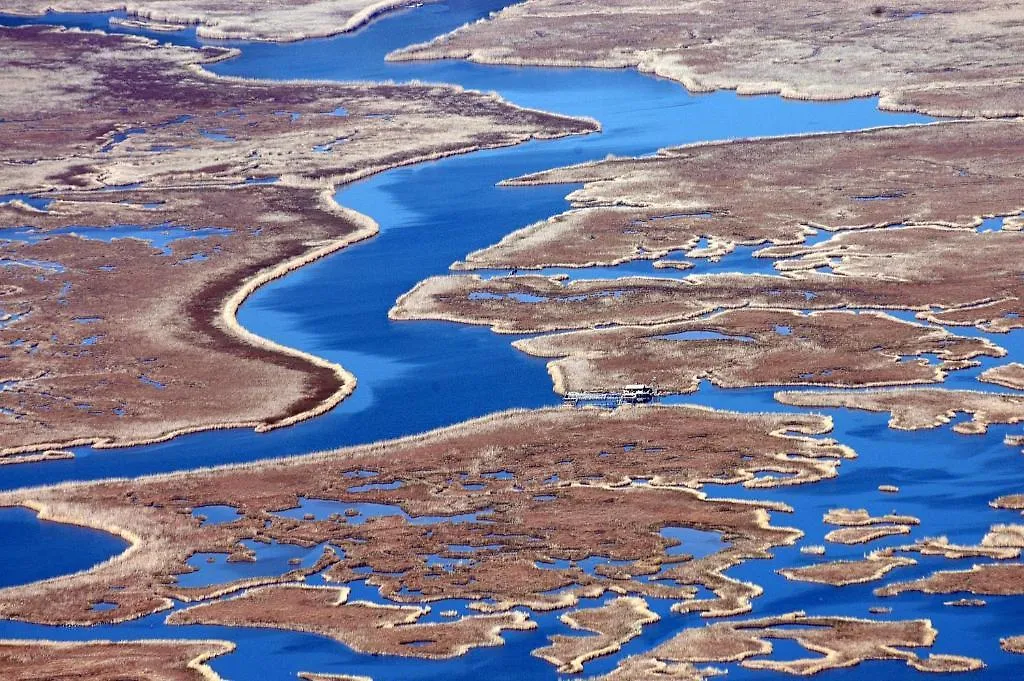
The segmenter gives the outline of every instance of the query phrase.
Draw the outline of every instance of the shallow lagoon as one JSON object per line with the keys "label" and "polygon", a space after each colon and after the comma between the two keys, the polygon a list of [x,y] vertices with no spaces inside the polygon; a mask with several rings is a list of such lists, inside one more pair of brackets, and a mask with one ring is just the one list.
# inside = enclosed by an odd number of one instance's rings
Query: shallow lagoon
{"label": "shallow lagoon", "polygon": [[[516,229],[564,210],[570,186],[501,189],[496,182],[520,174],[606,156],[651,154],[661,147],[695,141],[924,122],[924,117],[880,113],[874,100],[818,104],[722,93],[690,97],[680,86],[625,70],[489,68],[460,62],[389,64],[382,57],[397,47],[427,39],[507,3],[453,0],[394,15],[350,36],[283,45],[242,44],[242,57],[212,67],[218,73],[272,78],[423,79],[498,91],[514,103],[600,119],[604,131],[599,135],[528,144],[394,170],[342,189],[337,200],[378,219],[383,233],[259,290],[241,309],[241,323],[257,333],[344,364],[360,379],[355,395],[325,417],[267,434],[239,431],[204,433],[126,451],[76,450],[76,460],[0,469],[0,486],[7,489],[23,485],[149,473],[292,454],[413,433],[506,408],[557,404],[543,360],[526,357],[509,346],[514,336],[496,336],[486,329],[431,322],[390,322],[385,315],[395,299],[425,277],[443,273],[449,264]],[[1010,428],[993,427],[986,436],[960,436],[945,427],[910,434],[887,429],[885,415],[829,409],[836,420],[835,438],[857,450],[860,458],[842,463],[839,478],[815,484],[771,490],[708,486],[711,496],[783,500],[795,507],[792,515],[773,513],[774,523],[798,526],[808,534],[797,546],[778,549],[775,560],[748,562],[728,574],[766,586],[766,594],[755,601],[752,617],[804,609],[813,613],[866,616],[869,605],[893,606],[893,617],[929,617],[941,632],[934,651],[983,656],[990,667],[970,678],[1010,679],[1020,662],[998,651],[998,637],[1014,633],[1020,606],[1011,599],[990,599],[986,608],[966,609],[941,606],[949,597],[908,594],[892,599],[875,599],[872,584],[839,588],[785,581],[775,569],[822,560],[799,553],[799,546],[823,543],[822,513],[839,506],[915,515],[923,521],[911,534],[853,547],[828,545],[826,559],[856,558],[871,549],[941,534],[965,543],[977,541],[990,524],[1019,517],[986,506],[997,495],[1024,491],[1024,466],[1018,453],[1000,442]],[[292,679],[298,670],[372,675],[378,681],[433,678],[555,678],[553,667],[529,655],[550,633],[566,629],[552,614],[538,616],[539,631],[507,633],[504,648],[479,650],[449,663],[363,657],[318,636],[275,631],[209,627],[168,628],[161,614],[123,625],[83,630],[0,623],[0,637],[84,638],[223,637],[239,642],[239,652],[214,661],[213,667],[228,679]],[[705,383],[696,394],[666,400],[748,411],[796,411],[772,401],[773,389],[721,390]],[[668,603],[654,601],[651,606],[664,617],[616,655],[587,664],[587,676],[611,669],[622,654],[643,652],[701,618],[668,613]],[[113,538],[94,555],[76,550],[86,543],[74,528],[64,541],[76,548],[50,575],[84,567],[121,550]],[[829,674],[835,679],[920,678],[900,663],[871,663]],[[770,261],[751,259],[749,248],[711,264],[697,259],[698,271],[770,271]],[[920,566],[893,571],[887,580],[905,579],[972,562],[922,558]],[[563,271],[578,278],[641,272],[663,276],[687,276],[640,262],[603,272]],[[982,368],[951,374],[950,386],[1002,391],[976,381],[977,372],[1006,360],[984,359]],[[52,16],[47,21],[105,27],[108,15]],[[188,579],[205,579],[228,567],[201,557]],[[990,336],[1021,359],[1024,332]],[[8,574],[13,584],[38,578],[28,561],[17,561]],[[788,677],[726,665],[733,679],[775,679]],[[191,45],[193,30],[152,37]],[[4,530],[11,547],[25,545],[27,533]],[[876,491],[881,482],[901,486],[898,496]],[[364,585],[352,595],[372,600],[374,591]]]}

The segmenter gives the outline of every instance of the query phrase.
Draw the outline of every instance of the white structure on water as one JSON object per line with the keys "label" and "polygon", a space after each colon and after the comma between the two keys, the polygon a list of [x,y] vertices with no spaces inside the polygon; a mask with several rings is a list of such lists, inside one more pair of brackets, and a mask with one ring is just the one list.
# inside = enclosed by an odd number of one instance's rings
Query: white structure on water
{"label": "white structure on water", "polygon": [[581,402],[606,402],[618,404],[640,404],[653,402],[657,394],[652,386],[642,384],[625,385],[621,390],[604,392],[590,391],[572,391],[565,394],[564,402],[575,405]]}

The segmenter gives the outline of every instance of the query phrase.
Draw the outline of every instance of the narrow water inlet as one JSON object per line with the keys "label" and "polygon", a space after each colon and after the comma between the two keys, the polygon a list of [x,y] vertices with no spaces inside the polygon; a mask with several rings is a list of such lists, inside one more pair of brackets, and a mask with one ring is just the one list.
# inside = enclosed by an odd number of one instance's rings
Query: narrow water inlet
{"label": "narrow water inlet", "polygon": [[[881,113],[872,99],[833,103],[791,102],[775,97],[746,98],[728,92],[692,96],[675,84],[623,70],[492,68],[463,62],[392,64],[381,60],[386,52],[482,17],[508,3],[452,0],[384,19],[353,35],[284,45],[240,44],[242,56],[211,67],[217,74],[275,78],[384,79],[449,82],[500,93],[515,103],[600,119],[601,134],[527,144],[393,170],[338,190],[337,200],[378,220],[382,234],[260,289],[240,310],[244,326],[276,341],[341,363],[356,374],[361,384],[355,395],[325,417],[261,436],[244,429],[203,433],[122,453],[77,449],[77,459],[0,469],[0,487],[138,475],[283,456],[405,435],[503,409],[557,404],[543,361],[524,356],[510,347],[510,337],[444,323],[395,323],[386,318],[395,299],[425,277],[446,273],[450,264],[516,229],[563,211],[571,186],[520,188],[496,187],[500,180],[548,168],[614,155],[649,155],[661,147],[697,141],[925,122],[925,117]],[[829,409],[836,425],[831,436],[859,451],[860,458],[843,464],[838,478],[813,485],[765,490],[710,485],[710,496],[783,501],[794,507],[793,515],[774,514],[774,523],[800,527],[807,535],[802,544],[822,541],[821,513],[833,505],[864,505],[879,513],[893,509],[921,516],[920,537],[941,532],[965,541],[978,541],[978,527],[995,518],[987,501],[1011,490],[1024,491],[1024,472],[1015,453],[1000,442],[1012,429],[993,427],[988,435],[968,438],[949,432],[895,433],[887,428],[884,416]],[[310,635],[210,627],[170,628],[157,618],[87,631],[45,629],[0,622],[0,636],[112,637],[226,636],[241,643],[238,652],[213,663],[224,678],[287,680],[308,669],[367,674],[376,679],[475,678],[556,678],[550,667],[528,654],[559,626],[538,614],[544,625],[538,633],[506,635],[507,645],[448,662],[409,664],[360,656]],[[49,528],[29,511],[16,509],[0,512],[6,578],[22,583],[87,567],[124,549],[123,541],[77,528]],[[812,562],[795,547],[780,549],[774,561],[749,561],[729,575],[768,586],[750,617],[797,609],[863,617],[877,601],[867,586],[836,592],[781,581],[776,568]],[[943,635],[936,650],[996,656],[979,634],[1012,609],[1007,601],[959,618],[937,598],[894,599],[898,617],[931,617],[942,631],[962,631],[967,649]],[[297,558],[306,567],[322,553],[323,547],[255,546],[256,563],[228,563],[226,554],[198,554],[189,562],[197,571],[178,577],[182,586],[201,586],[275,570]],[[486,513],[417,519],[390,505],[304,500],[283,517],[326,519],[338,513],[357,525],[376,517],[401,515],[414,524],[486,521]],[[770,389],[722,390],[704,382],[696,394],[672,399],[743,411],[796,411],[773,402]],[[717,263],[693,258],[697,271],[769,272],[772,264],[744,246]],[[699,558],[726,545],[719,534],[669,527],[662,536],[681,541],[676,550]],[[394,482],[374,482],[374,471],[353,471],[348,493],[393,489]],[[661,629],[643,644],[703,621],[672,617],[665,607]],[[238,514],[231,506],[193,509],[208,524],[231,522]],[[940,499],[955,500],[968,519],[964,528],[952,525]],[[655,269],[648,260],[600,272],[603,277]],[[452,546],[466,558],[437,558],[442,569],[488,548]],[[707,331],[675,340],[749,340]],[[588,675],[610,670],[622,655],[588,664]],[[731,666],[729,678],[766,679],[766,675]],[[827,558],[854,557],[863,550],[828,547]],[[437,603],[430,616],[439,618],[445,606],[466,613],[466,603]],[[897,482],[902,494],[881,498],[876,487]],[[357,581],[353,593],[370,599],[375,587]],[[158,38],[189,44],[194,30]],[[53,561],[39,560],[42,544],[59,549]],[[883,668],[888,678],[913,678],[892,664]],[[998,656],[991,669],[975,677],[1000,680]],[[1016,359],[1022,332],[1008,335]],[[586,278],[595,272],[559,270],[570,277]],[[583,570],[594,570],[602,559],[584,559]],[[111,15],[97,15],[87,20],[98,26]],[[504,482],[501,470],[481,477]],[[277,178],[252,177],[253,183],[273,183]],[[896,200],[895,196],[870,196],[862,200]],[[623,107],[621,102],[644,102],[645,107]],[[38,575],[30,566],[45,563]]]}

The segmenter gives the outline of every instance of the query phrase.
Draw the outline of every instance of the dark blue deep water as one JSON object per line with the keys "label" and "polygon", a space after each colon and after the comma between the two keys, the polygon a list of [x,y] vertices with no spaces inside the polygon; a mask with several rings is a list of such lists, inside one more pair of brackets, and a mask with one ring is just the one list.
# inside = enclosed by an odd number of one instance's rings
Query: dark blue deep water
{"label": "dark blue deep water", "polygon": [[[426,277],[444,273],[453,262],[519,228],[565,210],[569,186],[497,188],[498,181],[530,172],[616,155],[649,155],[664,147],[699,141],[928,122],[924,116],[880,113],[873,98],[826,104],[790,101],[775,97],[741,97],[729,92],[692,96],[676,83],[644,76],[632,70],[517,68],[482,66],[457,61],[384,63],[385,54],[485,16],[508,2],[453,0],[395,14],[351,35],[288,44],[230,43],[243,51],[239,58],[213,65],[218,74],[282,79],[303,78],[448,82],[499,93],[516,104],[600,120],[601,134],[532,143],[393,170],[340,189],[337,200],[378,220],[381,234],[259,290],[242,308],[239,320],[256,333],[341,363],[359,378],[357,393],[325,417],[266,434],[243,431],[203,433],[128,451],[76,450],[77,459],[0,471],[0,488],[176,470],[292,454],[415,433],[511,407],[534,407],[557,403],[543,360],[526,356],[509,347],[514,337],[496,336],[485,329],[430,322],[390,322],[385,315],[396,299]],[[102,28],[108,15],[74,15],[75,25]],[[195,32],[154,34],[154,38],[189,44]],[[767,261],[747,258],[731,269],[742,271],[764,266]],[[47,15],[49,21],[69,23],[67,15]]]}
{"label": "dark blue deep water", "polygon": [[[241,309],[240,321],[256,333],[341,363],[360,380],[356,393],[327,416],[264,435],[244,430],[201,433],[158,445],[119,450],[78,449],[74,460],[0,468],[0,488],[151,473],[295,454],[410,434],[511,407],[534,407],[558,403],[542,360],[527,357],[509,346],[514,337],[495,335],[486,329],[432,322],[390,322],[386,313],[398,297],[426,277],[444,273],[453,262],[519,228],[565,210],[569,186],[501,189],[496,182],[525,173],[614,155],[648,155],[663,147],[698,141],[924,123],[926,117],[881,113],[872,99],[832,103],[795,102],[773,97],[740,97],[729,91],[693,97],[677,84],[626,70],[513,68],[482,66],[460,62],[384,63],[384,55],[397,48],[428,39],[508,4],[503,0],[450,0],[387,17],[352,35],[283,45],[238,43],[242,56],[212,67],[219,74],[281,79],[435,81],[497,92],[516,104],[599,119],[601,134],[527,144],[393,170],[341,189],[337,200],[378,220],[382,233],[259,290]],[[1003,493],[1024,492],[1024,459],[1001,440],[1015,429],[995,427],[985,436],[958,436],[947,427],[910,433],[887,429],[886,416],[830,409],[837,425],[831,436],[857,450],[859,458],[844,462],[836,479],[812,485],[763,491],[709,486],[713,496],[784,500],[795,512],[773,515],[774,524],[798,526],[808,534],[797,546],[779,549],[771,561],[752,561],[731,571],[729,575],[766,586],[751,617],[803,609],[815,614],[866,616],[870,606],[892,606],[894,618],[928,617],[941,632],[934,651],[981,656],[990,666],[970,679],[1019,679],[1022,664],[997,648],[1000,636],[1024,633],[1020,606],[1011,599],[989,598],[987,608],[948,608],[941,603],[955,597],[908,595],[882,600],[871,594],[878,583],[839,589],[785,581],[774,570],[819,560],[798,552],[799,546],[823,543],[822,513],[838,506],[915,515],[923,521],[911,535],[854,547],[828,546],[828,559],[857,558],[870,549],[943,533],[955,542],[976,543],[992,523],[1020,520],[1014,513],[992,511],[987,502]],[[162,614],[122,625],[82,630],[0,622],[0,637],[91,638],[227,638],[240,644],[237,653],[213,661],[214,669],[232,681],[285,681],[300,671],[370,675],[378,681],[439,678],[554,679],[553,667],[529,654],[553,632],[566,630],[554,614],[538,615],[538,631],[507,634],[504,648],[478,650],[448,663],[362,656],[317,636],[265,630],[206,627],[168,628]],[[42,526],[29,514],[0,517],[5,584],[21,583],[86,567],[121,550],[118,540],[76,529]],[[671,400],[746,411],[794,411],[772,400],[772,389],[722,390],[705,384],[697,394]],[[623,655],[641,652],[702,619],[669,613],[669,603],[651,603],[664,618],[616,655],[587,664],[586,675],[609,671]],[[866,664],[827,676],[843,680],[916,678],[919,673],[894,662]],[[19,555],[33,556],[36,532],[48,532],[52,545],[71,549],[66,557],[41,567]],[[921,558],[919,566],[892,572],[888,579],[903,580],[972,562]],[[44,21],[93,28],[106,28],[109,15],[48,15]],[[763,271],[767,262],[750,258],[749,248],[722,261],[729,271]],[[196,583],[224,578],[231,565],[197,559]],[[1003,360],[951,377],[952,386],[995,390],[974,380],[978,372]],[[787,676],[726,665],[733,679],[779,679]],[[1024,331],[992,338],[1021,360]],[[267,565],[308,554],[274,546],[264,558]],[[194,30],[152,37],[195,45]],[[877,492],[882,482],[901,486],[899,496]],[[231,515],[230,509],[217,509],[210,523]]]}
{"label": "dark blue deep water", "polygon": [[0,587],[19,585],[70,573],[102,561],[125,550],[128,543],[105,532],[55,523],[40,521],[33,511],[23,508],[3,508],[0,512]]}

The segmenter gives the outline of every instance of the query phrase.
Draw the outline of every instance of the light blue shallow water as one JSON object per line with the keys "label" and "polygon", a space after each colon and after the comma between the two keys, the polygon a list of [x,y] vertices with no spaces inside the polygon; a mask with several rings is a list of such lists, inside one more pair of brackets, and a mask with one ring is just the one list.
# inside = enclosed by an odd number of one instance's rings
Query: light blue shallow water
{"label": "light blue shallow water", "polygon": [[[343,364],[360,378],[357,393],[328,415],[288,429],[259,435],[249,431],[217,431],[124,451],[77,450],[75,460],[0,468],[0,488],[149,473],[293,454],[414,433],[502,409],[557,404],[543,361],[515,352],[508,337],[483,329],[431,322],[390,323],[385,314],[396,298],[425,277],[443,273],[449,264],[523,226],[565,210],[569,187],[497,188],[497,181],[529,172],[615,155],[646,155],[662,147],[696,141],[925,122],[923,117],[880,113],[873,99],[824,104],[741,97],[729,92],[691,97],[680,86],[625,70],[489,68],[460,62],[385,64],[382,57],[395,48],[429,38],[501,7],[505,2],[452,0],[383,19],[355,35],[283,45],[241,44],[242,57],[213,66],[217,73],[272,78],[320,78],[340,80],[428,80],[496,91],[517,104],[599,119],[602,134],[520,145],[386,172],[340,190],[338,200],[377,219],[382,234],[259,290],[242,308],[239,319],[254,332]],[[1011,428],[993,427],[986,436],[956,436],[948,427],[908,434],[887,429],[885,415],[829,410],[836,420],[835,438],[857,450],[860,458],[842,463],[840,478],[812,485],[762,491],[709,486],[714,496],[784,500],[796,509],[792,515],[774,514],[774,523],[796,525],[808,533],[800,545],[823,542],[822,513],[837,506],[910,514],[923,519],[910,538],[947,534],[953,541],[975,542],[993,522],[1013,522],[1016,516],[987,507],[994,496],[1024,491],[1022,457],[1000,442]],[[217,672],[234,681],[292,679],[299,670],[369,675],[380,681],[404,679],[554,678],[552,666],[528,655],[553,632],[566,632],[555,614],[537,615],[539,631],[505,634],[505,647],[475,651],[454,661],[429,663],[363,656],[317,636],[274,631],[216,627],[167,628],[161,614],[122,625],[79,630],[0,622],[0,637],[93,638],[214,637],[237,641],[239,651],[212,663]],[[872,596],[872,584],[839,589],[784,581],[774,570],[819,561],[792,548],[779,549],[773,561],[751,561],[729,573],[764,585],[767,593],[755,602],[754,616],[804,609],[813,613],[866,616],[869,605],[893,605],[893,618],[928,617],[941,629],[936,651],[983,656],[991,667],[971,678],[1007,679],[1020,670],[1020,661],[998,651],[998,637],[1014,633],[1020,608],[1012,599],[991,599],[988,608],[957,609],[941,606],[944,597],[908,595],[882,601]],[[773,389],[721,390],[704,383],[698,393],[669,400],[747,411],[795,411],[772,400]],[[651,606],[664,617],[616,655],[587,664],[587,675],[609,670],[624,655],[645,650],[702,619],[669,613],[669,602],[653,601]],[[265,565],[225,563],[223,555],[194,557],[195,572],[181,579],[209,584]],[[751,258],[751,247],[712,263],[696,260],[698,271],[771,272],[771,261]],[[907,678],[916,673],[897,663],[873,663],[829,674],[836,679]],[[596,271],[563,271],[574,278],[627,275],[686,276],[642,262]],[[292,558],[314,562],[321,550],[273,546],[263,559],[279,567]],[[950,386],[996,390],[975,380],[979,371],[1008,360],[983,359],[980,369],[952,374]],[[860,547],[829,546],[827,558],[855,558],[874,547],[905,542],[905,536]],[[893,572],[890,579],[909,578],[958,563],[927,558],[919,567]],[[88,27],[106,26],[108,15],[53,16],[45,20]],[[992,337],[1018,359],[1024,357],[1023,332]],[[729,666],[731,679],[773,679],[786,677]],[[297,516],[339,511],[306,499]],[[99,558],[76,553],[60,572],[87,566]],[[193,30],[153,37],[188,44],[195,42]],[[17,562],[10,579],[25,581],[41,577]],[[209,522],[231,522],[231,509],[208,509]],[[688,537],[702,551],[713,550],[718,537]],[[881,482],[900,485],[902,493],[891,497],[876,491]],[[362,584],[358,597],[374,599],[374,590]],[[76,546],[86,540],[73,532],[64,541]],[[20,546],[24,533],[2,535]],[[100,544],[102,558],[120,547]],[[364,515],[389,512],[367,506]],[[464,612],[465,602],[445,605]]]}

